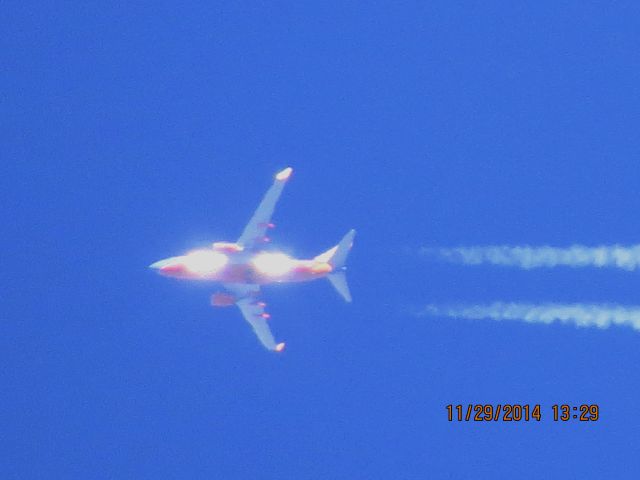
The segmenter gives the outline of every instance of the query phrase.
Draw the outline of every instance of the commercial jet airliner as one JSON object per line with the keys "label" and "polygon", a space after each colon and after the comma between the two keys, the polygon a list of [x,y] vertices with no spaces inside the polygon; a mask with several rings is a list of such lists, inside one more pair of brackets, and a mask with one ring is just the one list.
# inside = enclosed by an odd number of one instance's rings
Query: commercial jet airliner
{"label": "commercial jet airliner", "polygon": [[266,232],[275,226],[271,220],[276,204],[286,183],[291,175],[293,169],[289,167],[277,173],[273,184],[267,192],[237,242],[214,242],[210,248],[195,250],[181,256],[172,257],[153,263],[150,267],[163,275],[183,279],[220,282],[225,289],[211,295],[211,304],[216,307],[237,305],[245,319],[251,325],[259,340],[268,350],[280,352],[284,349],[284,342],[276,343],[268,324],[270,315],[264,311],[266,305],[261,299],[261,285],[274,283],[311,281],[320,278],[327,278],[345,301],[350,302],[351,298],[345,275],[345,263],[355,235],[355,230],[349,231],[337,245],[312,259],[295,259],[281,252],[265,248],[265,243],[269,242]]}

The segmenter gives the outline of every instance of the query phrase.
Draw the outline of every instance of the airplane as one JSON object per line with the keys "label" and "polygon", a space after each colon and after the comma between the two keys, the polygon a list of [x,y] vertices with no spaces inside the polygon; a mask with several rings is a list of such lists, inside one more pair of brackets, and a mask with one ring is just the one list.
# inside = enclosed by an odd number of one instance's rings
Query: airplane
{"label": "airplane", "polygon": [[346,279],[345,264],[355,236],[355,230],[350,230],[337,245],[311,259],[295,259],[281,252],[264,248],[270,240],[266,235],[268,230],[274,228],[271,218],[280,195],[293,170],[287,167],[275,175],[274,181],[236,242],[215,241],[210,248],[194,250],[183,255],[172,257],[152,263],[149,267],[164,276],[188,280],[213,281],[221,283],[224,289],[211,295],[211,305],[215,307],[238,306],[245,319],[251,326],[263,346],[270,351],[281,352],[285,346],[284,342],[277,343],[268,325],[270,315],[265,312],[266,305],[261,298],[261,285],[290,282],[306,282],[326,277],[346,302],[352,300]]}

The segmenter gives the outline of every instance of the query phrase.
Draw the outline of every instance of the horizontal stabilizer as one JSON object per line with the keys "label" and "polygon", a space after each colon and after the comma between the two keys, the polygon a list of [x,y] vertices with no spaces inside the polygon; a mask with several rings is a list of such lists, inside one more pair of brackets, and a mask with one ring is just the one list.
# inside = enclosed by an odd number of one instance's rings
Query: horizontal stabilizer
{"label": "horizontal stabilizer", "polygon": [[349,289],[346,278],[346,275],[344,271],[337,271],[339,272],[329,274],[327,277],[330,282],[333,286],[346,302],[351,302],[352,298]]}
{"label": "horizontal stabilizer", "polygon": [[339,243],[336,250],[334,254],[329,261],[332,267],[336,269],[341,268],[345,265],[347,257],[351,248],[353,244],[353,240],[356,232],[352,229],[347,233]]}
{"label": "horizontal stabilizer", "polygon": [[315,257],[316,261],[329,263],[334,269],[340,269],[345,265],[347,257],[352,246],[356,231],[353,229],[347,233],[337,245]]}

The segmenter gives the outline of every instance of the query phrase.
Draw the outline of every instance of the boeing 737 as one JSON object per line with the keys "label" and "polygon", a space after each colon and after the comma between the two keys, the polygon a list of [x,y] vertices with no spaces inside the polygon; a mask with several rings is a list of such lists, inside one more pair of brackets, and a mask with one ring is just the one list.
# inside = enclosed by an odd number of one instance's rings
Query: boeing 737
{"label": "boeing 737", "polygon": [[284,349],[285,342],[276,343],[268,324],[270,315],[264,311],[266,305],[261,299],[261,284],[310,281],[326,277],[346,302],[352,302],[345,274],[345,265],[356,231],[350,230],[336,246],[311,259],[295,259],[281,252],[265,248],[265,243],[269,242],[266,232],[274,227],[271,218],[282,191],[292,172],[290,167],[277,173],[273,184],[267,192],[236,243],[215,241],[210,248],[194,250],[184,255],[172,257],[153,263],[150,267],[165,276],[191,280],[220,282],[224,289],[211,295],[211,305],[217,307],[237,305],[245,319],[252,327],[259,340],[268,350],[280,352]]}

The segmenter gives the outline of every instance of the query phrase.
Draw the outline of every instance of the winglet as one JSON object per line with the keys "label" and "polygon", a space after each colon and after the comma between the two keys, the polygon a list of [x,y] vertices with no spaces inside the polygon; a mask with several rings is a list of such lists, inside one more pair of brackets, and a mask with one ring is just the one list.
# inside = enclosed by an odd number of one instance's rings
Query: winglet
{"label": "winglet", "polygon": [[281,352],[283,351],[285,347],[285,343],[283,342],[279,343],[275,346],[275,351],[277,352]]}
{"label": "winglet", "polygon": [[275,178],[279,181],[287,181],[291,174],[293,169],[291,167],[287,167],[281,171],[276,174]]}

